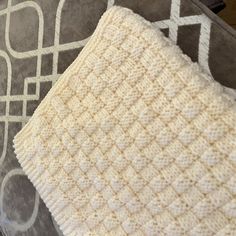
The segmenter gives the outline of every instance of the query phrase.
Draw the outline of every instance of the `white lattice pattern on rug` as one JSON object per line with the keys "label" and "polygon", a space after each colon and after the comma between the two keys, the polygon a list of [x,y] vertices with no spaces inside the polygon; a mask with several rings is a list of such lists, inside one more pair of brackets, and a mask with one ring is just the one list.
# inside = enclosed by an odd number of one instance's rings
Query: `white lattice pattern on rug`
{"label": "white lattice pattern on rug", "polygon": [[[13,5],[12,0],[8,0],[6,9],[0,10],[0,16],[6,16],[6,22],[5,39],[7,50],[11,56],[18,59],[24,59],[32,57],[37,57],[37,61],[36,76],[29,78],[25,78],[24,83],[24,91],[22,95],[11,95],[12,64],[9,55],[0,49],[0,55],[5,61],[7,65],[7,90],[6,95],[0,97],[0,102],[4,102],[6,105],[5,114],[0,116],[0,122],[4,122],[4,142],[0,160],[0,164],[3,164],[7,151],[7,145],[9,137],[9,122],[19,122],[25,125],[29,118],[26,111],[28,101],[39,100],[40,84],[47,81],[54,83],[59,78],[58,69],[58,58],[59,52],[83,47],[88,42],[89,38],[73,42],[61,44],[60,41],[60,36],[61,14],[66,0],[60,0],[57,9],[55,18],[56,20],[53,46],[43,47],[44,27],[44,16],[41,8],[35,1],[26,1]],[[171,5],[171,12],[170,19],[152,23],[161,29],[169,28],[170,37],[175,43],[177,39],[178,27],[182,25],[186,25],[201,24],[201,30],[199,42],[199,50],[198,59],[200,64],[209,72],[208,59],[209,41],[210,37],[211,21],[204,15],[180,17],[180,0],[174,0]],[[39,22],[38,31],[38,36],[37,49],[23,52],[17,51],[13,48],[12,48],[9,36],[9,31],[11,16],[11,14],[25,8],[29,8],[37,12]],[[22,224],[13,224],[16,230],[25,231],[33,225],[37,215],[39,200],[38,194],[36,194],[35,201],[35,205],[30,219],[26,222]],[[1,208],[1,222],[5,222],[7,219],[3,209],[4,187],[6,182],[15,175],[24,174],[18,169],[14,169],[6,175],[3,181],[0,194]],[[49,53],[53,53],[53,61],[52,74],[47,76],[41,76],[42,56]],[[21,116],[11,115],[9,114],[10,104],[13,101],[22,101],[23,103]],[[35,94],[28,94],[28,85],[31,83],[37,84]],[[107,5],[107,9],[114,5],[114,0],[108,0]]]}

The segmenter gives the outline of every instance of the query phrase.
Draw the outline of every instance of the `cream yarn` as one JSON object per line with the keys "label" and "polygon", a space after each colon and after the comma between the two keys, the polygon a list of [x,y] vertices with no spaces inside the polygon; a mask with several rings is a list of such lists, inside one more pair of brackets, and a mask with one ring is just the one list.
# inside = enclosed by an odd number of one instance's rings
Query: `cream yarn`
{"label": "cream yarn", "polygon": [[15,150],[18,159],[29,178],[33,183],[65,235],[71,236],[84,235],[216,235],[236,235],[236,109],[233,99],[224,93],[222,87],[199,69],[198,65],[194,64],[175,46],[149,23],[129,10],[118,7],[114,7],[105,13],[91,39],[78,57],[61,77],[40,105],[29,122],[17,135],[14,140]]}

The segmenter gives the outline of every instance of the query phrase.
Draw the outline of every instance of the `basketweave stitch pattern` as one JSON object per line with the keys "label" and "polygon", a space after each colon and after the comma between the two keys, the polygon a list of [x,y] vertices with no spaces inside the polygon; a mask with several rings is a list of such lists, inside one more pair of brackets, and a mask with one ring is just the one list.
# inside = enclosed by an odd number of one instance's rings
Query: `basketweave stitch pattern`
{"label": "basketweave stitch pattern", "polygon": [[212,81],[175,46],[149,23],[129,10],[113,6],[102,18],[92,38],[81,54],[62,76],[46,97],[35,113],[33,117],[14,140],[17,156],[23,168],[37,189],[65,235],[234,235],[236,231],[236,154],[235,105],[232,99],[223,94],[221,85]]}

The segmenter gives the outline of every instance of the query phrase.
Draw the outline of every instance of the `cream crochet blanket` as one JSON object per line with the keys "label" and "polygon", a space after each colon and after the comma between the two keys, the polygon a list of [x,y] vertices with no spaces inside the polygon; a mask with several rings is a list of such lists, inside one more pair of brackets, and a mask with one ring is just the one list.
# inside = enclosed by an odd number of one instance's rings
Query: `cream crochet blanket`
{"label": "cream crochet blanket", "polygon": [[66,236],[89,235],[167,235],[173,236],[184,235],[236,235],[236,108],[233,99],[224,93],[222,86],[215,82],[175,46],[148,22],[129,10],[118,7],[113,7],[103,15],[93,36],[79,56],[60,78],[40,105],[28,123],[17,135],[14,140],[15,151],[20,163]]}

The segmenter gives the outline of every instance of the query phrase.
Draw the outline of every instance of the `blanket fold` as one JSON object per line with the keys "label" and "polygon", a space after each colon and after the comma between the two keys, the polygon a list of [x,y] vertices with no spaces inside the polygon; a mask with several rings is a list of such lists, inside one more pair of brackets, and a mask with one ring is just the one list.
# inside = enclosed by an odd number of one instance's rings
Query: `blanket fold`
{"label": "blanket fold", "polygon": [[192,235],[236,235],[236,106],[233,98],[223,92],[223,87],[206,74],[177,47],[158,30],[154,29],[151,23],[127,9],[112,6],[102,17],[92,37],[78,57],[59,79],[39,106],[30,120],[14,139],[15,152],[23,169],[34,185],[59,225],[64,235]]}

